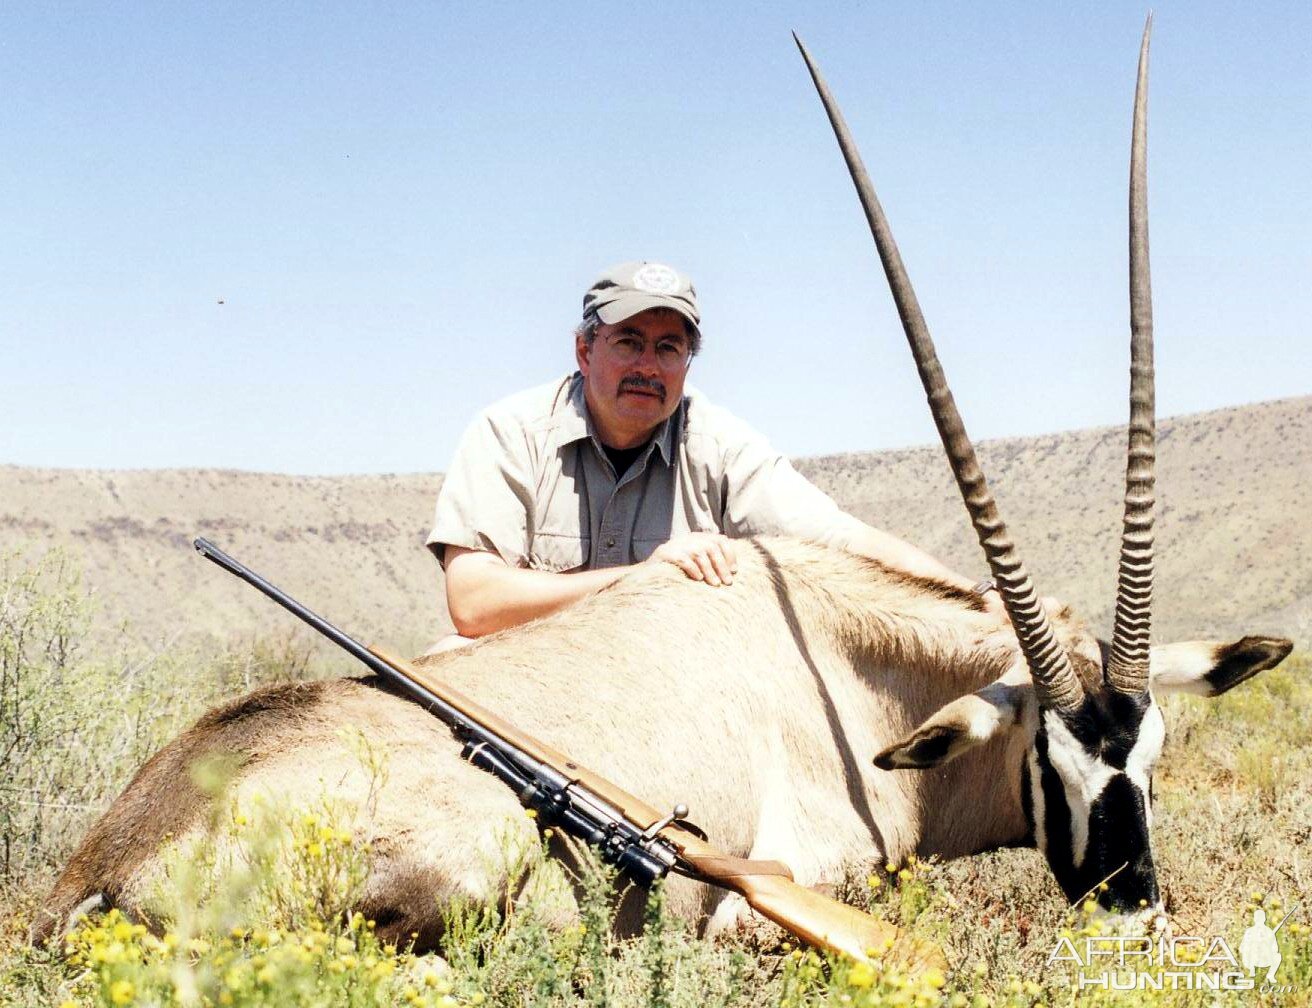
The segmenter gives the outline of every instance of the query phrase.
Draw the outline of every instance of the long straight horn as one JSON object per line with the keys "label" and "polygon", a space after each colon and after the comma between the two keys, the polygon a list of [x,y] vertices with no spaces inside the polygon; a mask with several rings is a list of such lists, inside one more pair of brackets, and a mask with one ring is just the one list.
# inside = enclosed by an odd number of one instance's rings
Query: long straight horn
{"label": "long straight horn", "polygon": [[1141,693],[1147,691],[1153,578],[1153,542],[1155,459],[1155,407],[1152,310],[1149,257],[1146,158],[1148,61],[1151,26],[1151,14],[1144,28],[1139,58],[1133,120],[1129,201],[1129,254],[1131,329],[1130,412],[1124,517],[1113,638],[1105,676],[1108,686],[1123,693]]}
{"label": "long straight horn", "polygon": [[921,311],[889,227],[852,138],[828,88],[803,43],[794,32],[794,38],[807,65],[832,126],[861,200],[946,453],[1034,680],[1039,702],[1046,707],[1072,711],[1082,703],[1083,689],[1063,648],[1058,644],[1028,576],[1014,548],[983,475],[948,386]]}

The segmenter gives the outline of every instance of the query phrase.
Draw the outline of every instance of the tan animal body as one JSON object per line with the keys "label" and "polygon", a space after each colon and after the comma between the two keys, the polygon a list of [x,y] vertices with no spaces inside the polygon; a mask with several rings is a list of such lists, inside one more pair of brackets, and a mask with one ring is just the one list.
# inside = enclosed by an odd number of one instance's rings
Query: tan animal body
{"label": "tan animal body", "polygon": [[[1153,453],[1151,312],[1147,270],[1145,131],[1147,32],[1140,56],[1131,175],[1132,382],[1129,462],[1115,633],[1104,647],[1066,612],[1046,613],[1010,541],[964,431],[886,221],[828,89],[806,56],[862,200],[942,438],[1016,634],[999,633],[975,594],[900,574],[840,551],[783,539],[744,545],[733,587],[711,589],[661,565],[639,569],[605,591],[556,615],[422,663],[489,709],[656,806],[689,805],[693,820],[732,856],[784,860],[805,885],[832,884],[852,861],[936,854],[952,857],[1012,844],[1034,843],[1069,900],[1093,891],[1112,910],[1161,909],[1151,842],[1151,776],[1165,733],[1155,694],[1174,688],[1215,696],[1285,658],[1292,644],[1276,637],[1149,647],[1152,570]],[[283,805],[319,788],[366,804],[366,777],[337,741],[340,729],[355,725],[390,748],[393,771],[369,824],[377,855],[361,907],[388,937],[433,948],[440,935],[439,901],[497,893],[504,880],[494,872],[500,832],[531,840],[535,828],[500,782],[462,762],[448,730],[415,706],[362,681],[345,680],[268,688],[213,711],[147,763],[74,854],[50,898],[37,937],[56,932],[79,906],[108,903],[146,913],[166,836],[184,839],[208,828],[207,801],[186,773],[197,758],[230,753],[243,761],[231,787],[240,802],[262,795]],[[687,882],[671,893],[674,910],[713,929],[733,921],[741,907]]]}
{"label": "tan animal body", "polygon": [[[974,595],[890,573],[868,559],[791,540],[767,540],[741,552],[740,575],[729,589],[710,588],[666,567],[644,569],[566,612],[419,663],[494,711],[658,806],[690,805],[693,820],[732,855],[784,860],[804,885],[838,882],[848,864],[872,858],[904,859],[908,853],[953,857],[1029,840],[1021,782],[1037,716],[1030,691],[1019,685],[1010,722],[991,715],[994,705],[954,712],[950,702],[995,682],[1015,658],[1014,645],[994,633]],[[90,899],[149,916],[166,836],[182,842],[209,828],[208,800],[187,772],[195,761],[223,753],[246,757],[231,787],[239,805],[249,807],[258,794],[275,807],[297,806],[323,790],[365,807],[369,782],[360,762],[341,744],[341,730],[356,727],[387,747],[391,770],[367,823],[377,853],[361,909],[394,941],[419,932],[421,948],[434,946],[440,934],[439,905],[456,896],[494,896],[502,880],[490,873],[506,830],[527,841],[537,831],[507,787],[459,759],[460,746],[446,727],[412,703],[376,687],[376,680],[345,679],[268,687],[216,709],[150,760],[78,848],[48,901],[44,937]],[[1188,687],[1219,665],[1231,669],[1219,690],[1284,656],[1280,643],[1250,640],[1237,647],[1190,643],[1154,650],[1155,672],[1174,685]],[[934,773],[885,772],[871,761],[942,709],[978,747]],[[670,893],[674,910],[694,921],[713,911],[722,893],[679,880]],[[1093,639],[1062,616],[1063,632],[1092,666],[1099,660]],[[737,916],[731,900],[719,922]]]}

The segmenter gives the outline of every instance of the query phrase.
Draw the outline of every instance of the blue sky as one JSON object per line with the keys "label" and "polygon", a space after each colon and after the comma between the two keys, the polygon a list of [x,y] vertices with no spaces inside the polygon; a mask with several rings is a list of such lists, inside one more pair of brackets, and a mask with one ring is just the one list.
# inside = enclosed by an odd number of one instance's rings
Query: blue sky
{"label": "blue sky", "polygon": [[[1145,6],[1125,3],[983,6],[894,3],[822,5],[251,5],[7,3],[0,12],[0,360],[0,463],[115,468],[201,465],[310,474],[444,470],[460,432],[481,405],[572,369],[571,331],[584,289],[604,266],[633,257],[666,260],[692,273],[701,293],[706,343],[691,380],[795,455],[927,444],[932,427],[853,192],[789,31],[805,38],[844,108],[898,238],[972,436],[980,438],[1122,422],[1126,411],[1125,191],[1133,69]],[[1312,116],[1312,9],[1306,4],[1160,4],[1155,8],[1149,167],[1160,413],[1166,415],[1312,392]]]}

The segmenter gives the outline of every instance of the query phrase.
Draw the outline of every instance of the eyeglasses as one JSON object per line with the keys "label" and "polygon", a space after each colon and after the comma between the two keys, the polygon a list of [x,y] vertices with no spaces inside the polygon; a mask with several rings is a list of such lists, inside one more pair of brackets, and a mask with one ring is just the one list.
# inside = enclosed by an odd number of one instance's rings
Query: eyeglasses
{"label": "eyeglasses", "polygon": [[[655,343],[655,356],[659,367],[666,370],[674,370],[685,366],[691,357],[690,348],[684,343],[674,339],[661,339]],[[606,342],[614,357],[622,364],[628,366],[635,364],[641,359],[647,346],[646,342],[637,336],[622,334],[610,337]]]}

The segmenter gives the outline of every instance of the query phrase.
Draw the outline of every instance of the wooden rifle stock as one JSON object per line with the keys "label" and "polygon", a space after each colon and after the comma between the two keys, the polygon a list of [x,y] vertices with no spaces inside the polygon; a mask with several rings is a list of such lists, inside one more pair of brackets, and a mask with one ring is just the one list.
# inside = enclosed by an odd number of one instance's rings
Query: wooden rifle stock
{"label": "wooden rifle stock", "polygon": [[[754,910],[810,945],[867,962],[872,956],[893,958],[914,969],[942,964],[942,952],[937,946],[902,933],[892,925],[795,882],[788,867],[779,861],[754,861],[729,856],[675,820],[656,833],[677,850],[686,873],[700,881],[739,893]],[[507,722],[426,671],[371,646],[368,651],[400,675],[441,698],[469,719],[618,808],[634,824],[644,831],[668,817],[654,807]]]}

